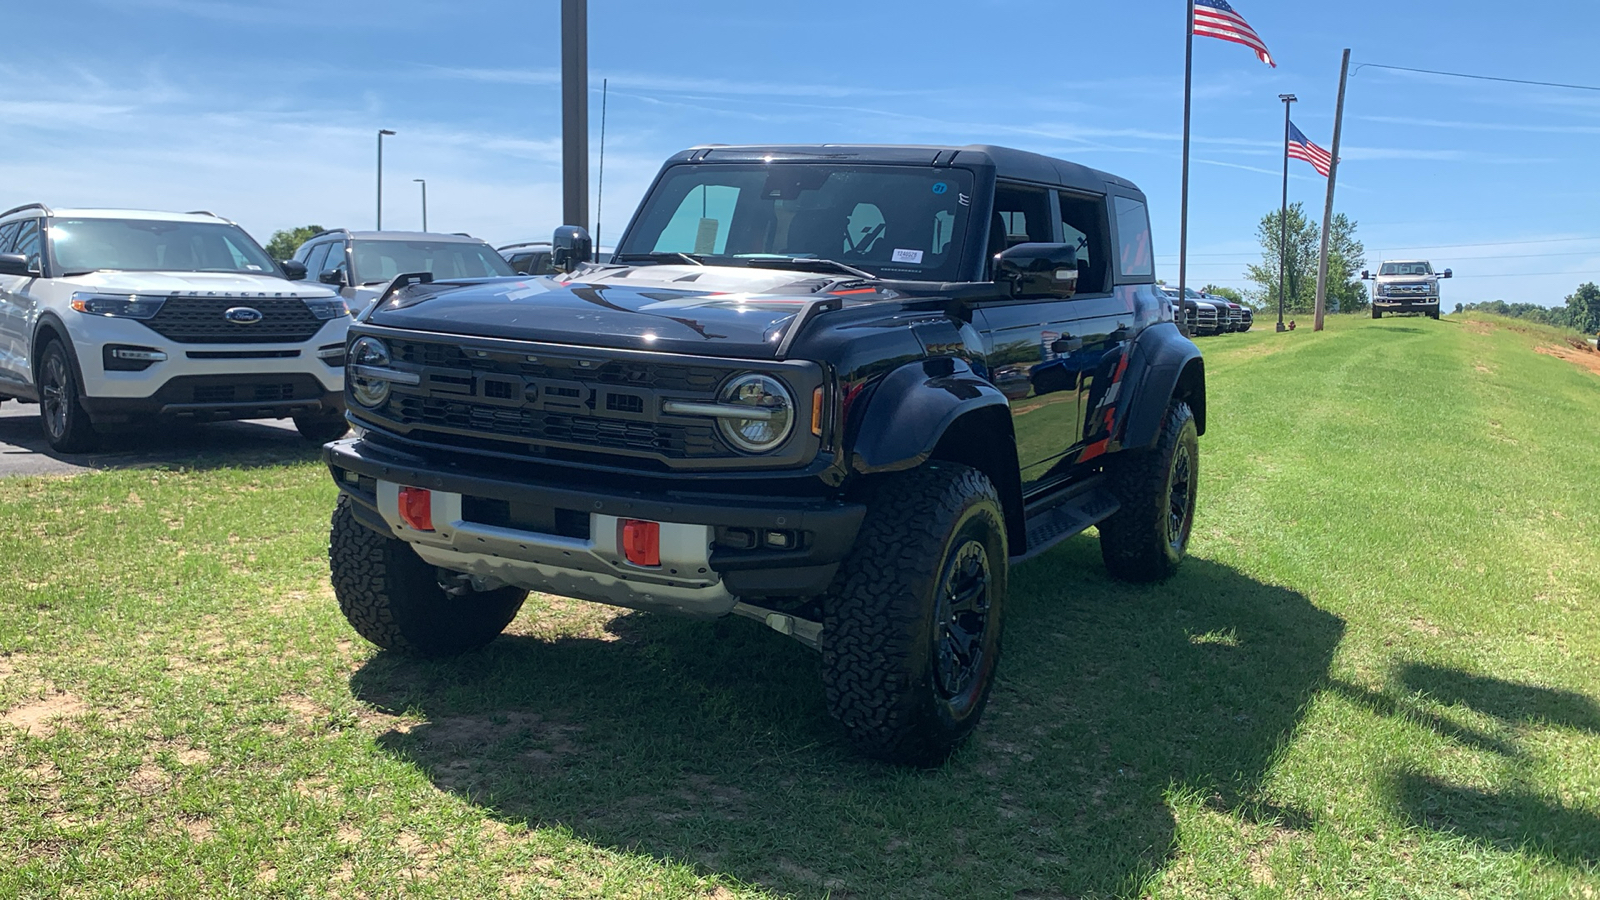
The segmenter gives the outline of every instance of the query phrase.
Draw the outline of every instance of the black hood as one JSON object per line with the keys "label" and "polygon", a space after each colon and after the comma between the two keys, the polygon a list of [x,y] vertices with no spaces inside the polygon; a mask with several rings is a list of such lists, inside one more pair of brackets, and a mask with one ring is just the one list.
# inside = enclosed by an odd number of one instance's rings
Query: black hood
{"label": "black hood", "polygon": [[644,267],[592,267],[570,276],[509,278],[417,284],[401,289],[364,316],[363,320],[376,325],[430,332],[589,346],[666,351],[730,357],[771,357],[806,307],[830,296],[816,293],[832,279],[802,273],[722,267],[648,266]]}

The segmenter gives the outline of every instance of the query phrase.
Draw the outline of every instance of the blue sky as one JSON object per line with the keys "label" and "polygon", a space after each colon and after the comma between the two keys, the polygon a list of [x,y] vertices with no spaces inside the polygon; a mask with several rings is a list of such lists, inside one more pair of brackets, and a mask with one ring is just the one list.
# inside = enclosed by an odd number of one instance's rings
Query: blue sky
{"label": "blue sky", "polygon": [[[0,67],[0,209],[20,202],[216,210],[265,240],[274,229],[310,222],[364,228],[373,226],[375,130],[395,129],[385,145],[385,226],[419,228],[418,176],[428,180],[430,226],[505,241],[546,238],[561,216],[558,2],[230,2],[203,0],[66,0],[7,6],[7,50]],[[664,156],[695,143],[790,142],[1001,143],[1063,157],[1128,176],[1151,196],[1161,276],[1176,282],[1184,4],[1177,0],[1110,2],[753,3],[706,0],[690,5],[591,0],[592,125],[598,133],[600,78],[610,78],[602,237],[617,235]],[[1600,279],[1600,178],[1593,164],[1600,131],[1600,93],[1449,79],[1366,68],[1350,80],[1338,208],[1356,220],[1373,264],[1382,256],[1422,256],[1455,270],[1445,303],[1498,299],[1556,304],[1581,281]],[[1336,5],[1240,0],[1238,7],[1270,45],[1280,67],[1270,70],[1239,45],[1197,39],[1190,282],[1245,286],[1244,264],[1257,258],[1256,222],[1279,202],[1283,91],[1298,94],[1295,123],[1324,148],[1330,145],[1340,49],[1352,46],[1354,61],[1600,85],[1593,62],[1600,6],[1592,0],[1542,0],[1508,10],[1502,3],[1352,0]],[[1326,184],[1306,163],[1293,162],[1289,194],[1320,214]]]}

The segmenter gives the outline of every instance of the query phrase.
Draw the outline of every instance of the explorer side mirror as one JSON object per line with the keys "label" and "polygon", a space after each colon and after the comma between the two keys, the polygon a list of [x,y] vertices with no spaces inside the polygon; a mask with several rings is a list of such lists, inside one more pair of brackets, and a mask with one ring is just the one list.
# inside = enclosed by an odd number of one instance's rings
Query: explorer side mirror
{"label": "explorer side mirror", "polygon": [[557,272],[569,273],[575,270],[580,264],[590,261],[593,247],[592,239],[586,229],[581,226],[563,225],[555,230],[552,238],[551,261],[553,267]]}
{"label": "explorer side mirror", "polygon": [[26,277],[36,273],[31,272],[28,258],[21,254],[0,254],[0,275],[8,275]]}
{"label": "explorer side mirror", "polygon": [[995,281],[1006,286],[1014,298],[1070,298],[1075,294],[1079,275],[1077,248],[1069,244],[1039,243],[1025,243],[1011,247],[995,256],[994,263]]}
{"label": "explorer side mirror", "polygon": [[293,281],[300,281],[306,279],[308,271],[304,263],[293,260],[286,260],[279,263],[286,279]]}

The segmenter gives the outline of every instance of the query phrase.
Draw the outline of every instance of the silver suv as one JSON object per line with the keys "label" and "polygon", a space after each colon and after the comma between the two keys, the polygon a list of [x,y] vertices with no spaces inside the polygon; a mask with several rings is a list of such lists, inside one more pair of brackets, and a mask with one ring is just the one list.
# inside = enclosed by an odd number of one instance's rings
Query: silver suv
{"label": "silver suv", "polygon": [[508,276],[516,274],[500,253],[483,240],[462,234],[385,231],[352,231],[338,229],[319,233],[300,246],[292,259],[306,267],[303,277],[336,289],[356,313],[362,310],[400,275],[427,272],[442,280]]}

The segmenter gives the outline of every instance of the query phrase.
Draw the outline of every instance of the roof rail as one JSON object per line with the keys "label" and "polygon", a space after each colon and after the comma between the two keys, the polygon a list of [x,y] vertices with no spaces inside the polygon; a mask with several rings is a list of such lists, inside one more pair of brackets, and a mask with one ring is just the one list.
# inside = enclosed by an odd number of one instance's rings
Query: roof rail
{"label": "roof rail", "polygon": [[318,232],[306,240],[308,240],[330,234],[334,234],[338,233],[349,234],[349,229],[345,228],[335,228],[333,229],[326,229]]}
{"label": "roof rail", "polygon": [[457,236],[470,237],[474,237],[470,234],[465,232],[455,232],[450,233]]}
{"label": "roof rail", "polygon": [[221,218],[214,213],[208,210],[192,210],[185,213],[185,214],[196,215],[203,215],[215,218]]}
{"label": "roof rail", "polygon": [[54,216],[53,210],[44,204],[35,202],[37,203],[29,203],[18,206],[0,213],[0,217],[6,216],[29,209],[38,209],[48,216]]}
{"label": "roof rail", "polygon": [[552,243],[549,241],[527,241],[525,242],[516,242],[500,246],[495,249],[500,250],[504,250],[522,247],[533,246],[548,246]]}

